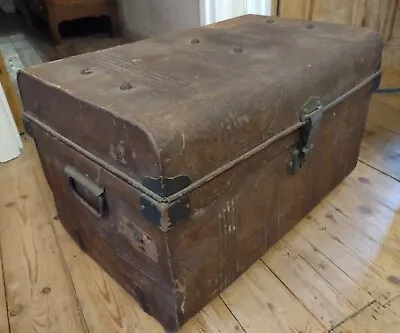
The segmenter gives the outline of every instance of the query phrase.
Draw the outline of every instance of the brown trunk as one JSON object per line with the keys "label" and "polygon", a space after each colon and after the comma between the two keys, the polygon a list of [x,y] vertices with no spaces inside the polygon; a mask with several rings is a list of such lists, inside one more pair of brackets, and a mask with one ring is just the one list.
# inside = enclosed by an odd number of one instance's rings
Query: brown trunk
{"label": "brown trunk", "polygon": [[[217,29],[197,29],[176,35],[101,52],[94,57],[85,55],[38,67],[20,75],[19,80],[26,111],[46,175],[54,194],[60,218],[72,237],[124,287],[139,301],[144,310],[156,318],[170,331],[175,331],[229,285],[314,207],[353,170],[356,164],[373,84],[380,61],[381,43],[374,33],[356,28],[320,24],[310,27],[304,22],[248,16],[217,25]],[[109,59],[112,54],[115,62],[105,63],[98,59]],[[230,66],[222,64],[230,58]]]}

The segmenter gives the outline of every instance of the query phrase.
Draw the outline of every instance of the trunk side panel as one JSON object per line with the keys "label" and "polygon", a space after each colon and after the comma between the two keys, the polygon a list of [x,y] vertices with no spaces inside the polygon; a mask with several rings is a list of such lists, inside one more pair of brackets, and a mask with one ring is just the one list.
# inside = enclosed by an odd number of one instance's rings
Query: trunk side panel
{"label": "trunk side panel", "polygon": [[[175,290],[171,280],[168,252],[166,247],[165,236],[163,232],[142,217],[140,205],[140,193],[136,190],[42,130],[33,124],[35,140],[46,176],[54,195],[57,211],[61,221],[68,232],[81,248],[92,257],[122,286],[137,299],[144,311],[152,315],[163,325],[168,329],[172,331],[177,329],[177,315]],[[67,176],[63,170],[68,164],[92,181],[105,188],[106,215],[101,218],[95,215],[82,204],[73,193]],[[87,196],[87,201],[94,205],[95,200],[90,200]],[[87,192],[81,191],[81,195],[88,196]]]}
{"label": "trunk side panel", "polygon": [[58,87],[50,85],[38,79],[20,71],[18,78],[21,95],[26,113],[34,117],[57,132],[61,136],[68,139],[88,152],[129,176],[140,181],[145,177],[160,177],[160,166],[158,154],[149,138],[141,129],[130,124],[95,106],[76,98],[71,97],[68,93]]}

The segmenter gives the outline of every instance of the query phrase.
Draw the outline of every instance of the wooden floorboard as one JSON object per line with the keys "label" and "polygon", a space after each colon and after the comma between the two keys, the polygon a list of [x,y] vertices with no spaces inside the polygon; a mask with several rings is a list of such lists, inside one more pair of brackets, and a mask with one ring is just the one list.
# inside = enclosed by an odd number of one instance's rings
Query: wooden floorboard
{"label": "wooden floorboard", "polygon": [[400,298],[397,298],[385,306],[383,306],[378,303],[374,303],[358,314],[351,318],[333,331],[333,333],[361,333],[359,332],[368,333],[398,333],[400,326]]}
{"label": "wooden floorboard", "polygon": [[11,332],[15,333],[38,332],[87,332],[86,327],[75,295],[73,286],[68,274],[49,220],[46,208],[33,174],[32,169],[39,162],[32,155],[29,150],[25,150],[24,156],[9,168],[1,167],[1,187],[8,190],[0,192],[1,217],[0,232],[0,241],[9,319]]}
{"label": "wooden floorboard", "polygon": [[258,332],[273,333],[309,332],[307,333],[321,332],[325,331],[323,327],[319,322],[293,294],[264,264],[258,261],[243,275],[232,285],[227,290],[222,293],[221,297],[248,333]]}
{"label": "wooden floorboard", "polygon": [[0,248],[0,332],[3,333],[9,333],[9,324],[7,312],[7,300],[5,291],[4,276],[2,260],[1,247]]}
{"label": "wooden floorboard", "polygon": [[400,169],[398,166],[400,163],[400,114],[399,110],[400,100],[400,95],[391,96],[383,95],[375,95],[372,99],[369,117],[362,144],[362,148],[360,156],[360,160],[365,163],[400,181]]}
{"label": "wooden floorboard", "polygon": [[[328,330],[333,328],[350,316],[359,309],[370,303],[373,299],[365,291],[361,289],[350,279],[346,282],[350,285],[344,286],[345,292],[341,292],[334,287],[336,283],[336,276],[332,275],[329,282],[322,272],[326,267],[320,261],[317,268],[304,258],[314,252],[311,246],[301,237],[297,236],[286,239],[280,242],[262,258],[265,263],[284,284],[307,308],[310,312],[314,314],[321,324]],[[339,277],[342,272],[338,269],[333,270]],[[294,248],[296,243],[298,246],[297,252]]]}

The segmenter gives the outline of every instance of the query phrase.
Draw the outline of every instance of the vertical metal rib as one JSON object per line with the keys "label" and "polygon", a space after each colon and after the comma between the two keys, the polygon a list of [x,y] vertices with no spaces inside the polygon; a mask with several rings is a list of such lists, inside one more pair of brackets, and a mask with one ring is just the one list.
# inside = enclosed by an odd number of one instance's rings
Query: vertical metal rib
{"label": "vertical metal rib", "polygon": [[221,254],[220,259],[220,270],[221,274],[220,279],[220,286],[224,288],[230,285],[236,279],[236,244],[237,220],[235,207],[236,203],[235,198],[227,201],[218,213],[219,220],[220,244],[220,250]]}

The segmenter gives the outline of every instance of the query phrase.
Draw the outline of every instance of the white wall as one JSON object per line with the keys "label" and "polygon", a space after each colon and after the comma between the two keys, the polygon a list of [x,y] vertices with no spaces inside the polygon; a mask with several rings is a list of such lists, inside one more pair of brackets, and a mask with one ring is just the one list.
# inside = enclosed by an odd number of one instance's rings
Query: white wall
{"label": "white wall", "polygon": [[199,0],[118,0],[121,19],[124,31],[134,36],[143,37],[147,37],[161,35],[169,32],[187,29],[200,26],[200,7]]}
{"label": "white wall", "polygon": [[217,22],[246,14],[250,14],[271,15],[271,0],[200,0],[200,4],[201,10],[200,9],[201,21],[202,25],[209,24]]}
{"label": "white wall", "polygon": [[7,13],[14,12],[15,8],[14,7],[14,1],[12,0],[0,0],[0,7],[3,11]]}
{"label": "white wall", "polygon": [[19,156],[21,152],[22,147],[22,143],[16,126],[6,97],[3,88],[0,82],[0,162],[6,162]]}

